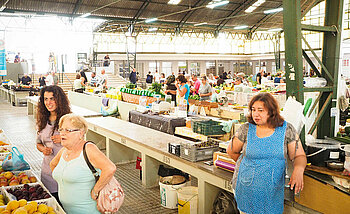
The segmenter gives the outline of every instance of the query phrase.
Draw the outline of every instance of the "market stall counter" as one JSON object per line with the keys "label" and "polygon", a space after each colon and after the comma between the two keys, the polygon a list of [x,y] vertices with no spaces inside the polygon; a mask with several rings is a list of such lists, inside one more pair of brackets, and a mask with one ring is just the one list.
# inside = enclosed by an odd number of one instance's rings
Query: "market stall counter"
{"label": "market stall counter", "polygon": [[0,97],[5,100],[8,101],[9,101],[9,89],[5,88],[2,86],[0,86]]}
{"label": "market stall counter", "polygon": [[[97,112],[84,108],[75,105],[71,105],[71,109],[73,113],[86,118],[89,117],[98,117],[103,115],[99,112]],[[39,96],[31,96],[27,97],[27,114],[29,115],[33,115],[33,117],[36,113],[36,109],[39,98]]]}
{"label": "market stall counter", "polygon": [[159,115],[151,113],[152,112],[142,113],[134,110],[129,112],[129,122],[133,123],[147,127],[166,133],[173,135],[176,127],[181,127],[186,126],[186,119],[184,118],[171,117],[166,115]]}
{"label": "market stall counter", "polygon": [[183,171],[190,174],[198,179],[198,213],[210,213],[213,203],[219,191],[223,189],[232,193],[230,182],[232,178],[232,173],[217,169],[213,166],[208,166],[202,162],[193,162],[185,160],[175,155],[168,153],[168,143],[172,143],[187,142],[187,140],[132,123],[110,117],[105,118],[87,118],[89,126],[89,130],[87,134],[87,139],[99,144],[106,143],[106,155],[115,163],[124,163],[136,160],[137,155],[142,157],[142,184],[147,187],[153,187],[158,185],[159,178],[157,173],[160,164],[165,164]]}

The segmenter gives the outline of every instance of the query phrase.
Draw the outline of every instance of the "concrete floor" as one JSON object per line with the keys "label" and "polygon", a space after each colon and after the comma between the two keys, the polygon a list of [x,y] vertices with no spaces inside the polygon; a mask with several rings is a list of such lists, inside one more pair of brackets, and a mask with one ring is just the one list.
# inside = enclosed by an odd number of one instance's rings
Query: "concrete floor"
{"label": "concrete floor", "polygon": [[[18,147],[20,152],[24,153],[24,157],[30,164],[34,173],[40,176],[41,163],[43,155],[36,148],[35,140],[36,138],[35,122],[32,116],[27,116],[27,107],[18,107],[12,106],[7,102],[1,99],[0,100],[0,129],[3,129],[8,137],[14,145]],[[166,214],[177,213],[177,209],[173,210],[163,208],[160,204],[159,188],[152,188],[148,189],[143,187],[139,178],[139,170],[135,170],[135,163],[119,165],[118,164],[115,176],[122,186],[125,192],[125,199],[123,205],[118,213],[127,214],[155,214],[159,213]],[[297,204],[290,203],[286,203],[284,214],[290,214],[317,213],[307,209],[299,207]]]}
{"label": "concrete floor", "polygon": [[[43,154],[36,149],[36,136],[35,123],[32,116],[27,116],[27,107],[18,107],[12,106],[7,102],[1,99],[0,100],[0,129],[3,129],[8,137],[14,145],[18,147],[19,151],[24,154],[25,160],[29,162],[34,173],[40,177],[41,165]],[[173,210],[163,208],[160,204],[159,188],[153,188],[147,189],[143,187],[139,178],[139,170],[135,170],[135,163],[129,164],[117,165],[117,171],[115,175],[117,179],[121,184],[125,192],[125,199],[123,204],[118,213],[125,214],[154,214],[158,213],[167,214],[177,213],[177,209]]]}

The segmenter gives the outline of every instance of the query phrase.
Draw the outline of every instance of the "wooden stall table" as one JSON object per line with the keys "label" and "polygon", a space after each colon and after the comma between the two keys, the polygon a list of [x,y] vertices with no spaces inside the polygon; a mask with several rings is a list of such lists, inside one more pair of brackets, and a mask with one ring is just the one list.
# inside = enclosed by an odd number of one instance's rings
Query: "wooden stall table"
{"label": "wooden stall table", "polygon": [[87,118],[89,126],[89,130],[87,134],[87,140],[91,140],[94,142],[106,142],[106,155],[115,163],[126,163],[136,160],[136,156],[142,156],[142,184],[147,187],[151,187],[158,186],[159,177],[157,173],[160,164],[165,164],[183,171],[197,178],[198,180],[198,213],[210,213],[213,203],[219,191],[223,189],[232,193],[232,188],[230,184],[232,177],[232,173],[217,169],[213,166],[208,166],[201,162],[190,162],[172,154],[168,153],[168,143],[173,143],[186,142],[187,140],[142,126],[111,117],[101,118]]}
{"label": "wooden stall table", "polygon": [[334,182],[328,175],[306,170],[304,176],[304,188],[299,197],[295,196],[295,201],[300,204],[322,213],[329,214],[335,214],[333,213],[342,214],[348,214],[350,206],[350,194],[349,190],[342,187],[334,183]]}

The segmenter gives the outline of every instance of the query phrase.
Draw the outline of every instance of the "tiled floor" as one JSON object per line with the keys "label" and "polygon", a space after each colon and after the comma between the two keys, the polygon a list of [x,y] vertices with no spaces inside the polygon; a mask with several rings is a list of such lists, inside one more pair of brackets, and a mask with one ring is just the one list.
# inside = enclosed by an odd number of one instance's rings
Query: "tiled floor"
{"label": "tiled floor", "polygon": [[[0,100],[0,129],[3,129],[13,144],[19,148],[19,151],[23,153],[25,158],[31,165],[32,169],[36,174],[40,174],[42,155],[36,148],[35,143],[35,139],[36,133],[34,120],[31,116],[27,116],[27,107],[16,107],[12,106],[7,102],[1,99]],[[117,166],[117,172],[115,176],[121,184],[125,192],[125,200],[122,207],[118,213],[127,214],[145,214],[150,213],[154,214],[159,213],[166,214],[177,213],[177,210],[164,209],[160,204],[159,188],[155,188],[147,189],[142,186],[139,177],[139,171],[135,169],[135,164],[125,164]]]}

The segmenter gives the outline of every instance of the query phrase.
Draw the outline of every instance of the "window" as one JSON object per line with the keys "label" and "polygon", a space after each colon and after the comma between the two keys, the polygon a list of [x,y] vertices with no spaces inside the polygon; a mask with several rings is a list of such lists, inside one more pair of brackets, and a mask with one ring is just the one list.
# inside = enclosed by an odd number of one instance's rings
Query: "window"
{"label": "window", "polygon": [[170,62],[162,62],[162,69],[161,73],[164,73],[165,75],[165,77],[167,77],[171,75],[172,73],[172,63]]}
{"label": "window", "polygon": [[149,72],[150,70],[153,75],[156,71],[156,69],[159,73],[159,62],[155,61],[156,62],[149,62]]}
{"label": "window", "polygon": [[191,63],[190,68],[190,72],[191,76],[193,74],[199,75],[200,73],[200,64],[198,63]]}

